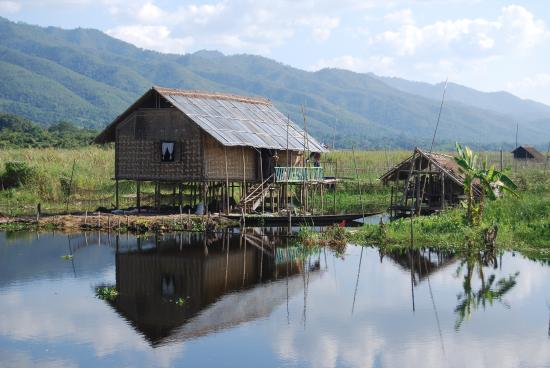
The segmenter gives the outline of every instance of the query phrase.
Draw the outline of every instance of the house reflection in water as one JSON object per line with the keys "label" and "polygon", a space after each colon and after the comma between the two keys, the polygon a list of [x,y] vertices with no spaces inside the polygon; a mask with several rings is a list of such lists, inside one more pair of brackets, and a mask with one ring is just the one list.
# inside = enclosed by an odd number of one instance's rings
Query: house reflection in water
{"label": "house reflection in water", "polygon": [[387,250],[380,250],[380,261],[382,261],[385,256],[389,258],[403,269],[411,273],[411,280],[415,286],[424,280],[432,274],[449,266],[455,263],[457,259],[454,252],[442,250],[435,251],[428,248],[409,250],[405,249]]}
{"label": "house reflection in water", "polygon": [[[201,233],[184,233],[166,237],[160,236],[148,239],[137,238],[129,249],[120,246],[116,254],[116,287],[119,293],[118,297],[110,303],[116,311],[132,324],[154,346],[173,341],[180,341],[201,336],[268,315],[278,306],[304,288],[303,272],[310,273],[307,279],[311,282],[320,269],[319,254],[312,255],[302,252],[300,248],[287,246],[288,238],[267,235],[257,232],[242,234],[226,232],[215,235],[205,235]],[[179,306],[176,301],[182,297],[186,302]]]}

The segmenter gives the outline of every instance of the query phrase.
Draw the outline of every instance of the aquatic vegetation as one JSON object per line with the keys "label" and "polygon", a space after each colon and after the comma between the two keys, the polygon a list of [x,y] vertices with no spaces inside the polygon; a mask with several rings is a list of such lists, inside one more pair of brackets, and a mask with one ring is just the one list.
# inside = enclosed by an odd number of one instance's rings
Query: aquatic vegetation
{"label": "aquatic vegetation", "polygon": [[71,260],[73,259],[73,255],[72,254],[69,254],[61,256],[62,259],[65,260]]}
{"label": "aquatic vegetation", "polygon": [[333,226],[328,226],[322,230],[318,231],[311,227],[305,226],[300,227],[300,229],[296,237],[298,245],[310,249],[323,247],[327,247],[334,251],[336,255],[341,256],[345,253],[348,240],[345,228],[335,225]]}
{"label": "aquatic vegetation", "polygon": [[104,300],[112,301],[116,299],[118,295],[118,292],[115,286],[99,286],[95,288],[95,294],[97,298]]}

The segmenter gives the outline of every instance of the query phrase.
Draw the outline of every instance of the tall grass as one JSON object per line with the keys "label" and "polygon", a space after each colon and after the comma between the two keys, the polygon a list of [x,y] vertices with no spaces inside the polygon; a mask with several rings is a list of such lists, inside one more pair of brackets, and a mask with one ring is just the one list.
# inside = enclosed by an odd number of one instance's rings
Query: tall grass
{"label": "tall grass", "polygon": [[110,179],[114,177],[114,150],[110,148],[104,148],[92,146],[78,149],[57,149],[53,148],[35,149],[10,149],[0,150],[0,176],[2,176],[6,161],[23,161],[33,168],[34,174],[30,181],[23,186],[0,191],[0,212],[25,213],[31,213],[38,203],[42,204],[44,209],[51,208],[61,209],[67,198],[67,183],[69,183],[74,163],[74,173],[71,186],[73,191],[72,196],[74,204],[81,197],[97,199],[113,195],[114,182]]}
{"label": "tall grass", "polygon": [[[0,150],[0,178],[7,161],[23,161],[35,169],[35,176],[24,186],[3,191],[0,186],[0,213],[23,214],[34,214],[37,203],[41,203],[43,210],[58,211],[64,210],[67,197],[67,184],[70,180],[73,162],[75,167],[68,210],[91,210],[101,206],[109,207],[114,201],[114,151],[112,147],[90,146],[78,149],[8,149]],[[366,212],[385,209],[389,204],[390,188],[382,186],[378,179],[383,173],[410,155],[411,151],[366,151],[338,150],[323,155],[322,160],[325,176],[333,176],[350,179],[337,184],[336,201],[333,192],[328,189],[324,191],[324,213],[360,213],[363,207]],[[529,183],[528,193],[543,192],[545,187],[534,188],[531,183],[546,183],[532,173],[538,173],[543,176],[542,164],[536,166],[521,163],[516,174],[520,183]],[[135,204],[135,184],[131,182],[120,182],[120,206],[131,206]],[[534,207],[524,208],[520,205],[513,205],[509,208],[494,209],[490,206],[487,211],[527,211],[535,209],[540,205],[536,203]],[[152,202],[153,187],[142,185],[142,205]],[[499,162],[500,155],[497,151],[481,154],[490,158],[491,162]],[[318,210],[321,206],[320,192],[311,198]],[[505,165],[516,167],[509,160],[510,154],[506,153]],[[546,174],[550,176],[550,167]]]}

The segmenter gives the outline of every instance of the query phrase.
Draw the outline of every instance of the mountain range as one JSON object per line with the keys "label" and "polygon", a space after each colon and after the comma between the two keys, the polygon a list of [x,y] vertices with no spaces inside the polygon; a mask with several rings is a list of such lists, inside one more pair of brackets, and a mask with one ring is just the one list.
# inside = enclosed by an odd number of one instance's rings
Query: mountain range
{"label": "mountain range", "polygon": [[[267,97],[296,123],[303,125],[305,115],[308,132],[330,146],[367,148],[396,147],[408,148],[417,145],[429,145],[439,112],[443,90],[443,84],[431,84],[358,73],[340,69],[325,69],[314,72],[304,71],[264,57],[249,55],[225,55],[216,51],[200,51],[186,55],[164,54],[139,48],[93,29],[66,30],[54,27],[43,27],[13,22],[0,17],[0,111],[20,115],[46,126],[65,120],[90,128],[102,128],[123,111],[152,85],[188,89],[226,92]],[[488,93],[451,83],[448,87],[437,134],[437,145],[449,147],[455,140],[487,148],[512,147],[518,126],[520,142],[543,146],[550,140],[550,106],[530,100],[524,100],[505,92]]]}

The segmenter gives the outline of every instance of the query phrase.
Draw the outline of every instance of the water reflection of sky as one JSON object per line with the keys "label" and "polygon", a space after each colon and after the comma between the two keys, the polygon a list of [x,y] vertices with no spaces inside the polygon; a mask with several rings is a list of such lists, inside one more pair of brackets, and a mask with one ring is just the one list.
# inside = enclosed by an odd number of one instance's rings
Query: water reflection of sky
{"label": "water reflection of sky", "polygon": [[[388,254],[381,260],[377,249],[365,248],[361,259],[361,248],[349,246],[343,260],[327,252],[312,255],[313,263],[320,261],[319,269],[312,267],[305,278],[301,273],[288,278],[288,306],[286,297],[287,280],[279,269],[277,280],[264,276],[262,283],[248,282],[243,291],[233,290],[201,304],[156,345],[130,320],[143,314],[130,315],[93,295],[97,284],[115,284],[117,280],[114,239],[103,235],[72,236],[60,235],[8,239],[0,233],[0,366],[92,367],[99,366],[234,366],[391,367],[398,366],[449,367],[550,367],[549,305],[550,297],[550,268],[509,253],[504,254],[497,268],[483,267],[485,277],[495,274],[497,279],[519,272],[516,285],[499,301],[477,310],[455,331],[457,298],[463,287],[463,275],[456,276],[458,263],[452,260],[420,280],[414,290],[415,312],[412,311],[411,270]],[[204,253],[202,240],[194,254],[198,262],[224,255],[217,241],[207,243],[208,255]],[[156,240],[143,241],[143,252],[155,252]],[[135,247],[135,238],[120,239],[120,248]],[[481,286],[476,273],[471,281],[473,290]],[[73,262],[59,258],[68,253],[74,253]],[[229,252],[239,253],[239,244],[233,242]],[[173,253],[163,253],[166,260]],[[208,332],[193,335],[198,330]],[[216,328],[208,331],[209,324]]]}

